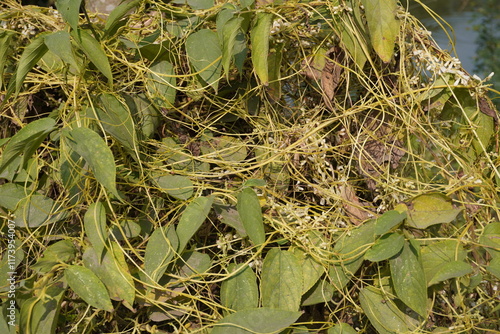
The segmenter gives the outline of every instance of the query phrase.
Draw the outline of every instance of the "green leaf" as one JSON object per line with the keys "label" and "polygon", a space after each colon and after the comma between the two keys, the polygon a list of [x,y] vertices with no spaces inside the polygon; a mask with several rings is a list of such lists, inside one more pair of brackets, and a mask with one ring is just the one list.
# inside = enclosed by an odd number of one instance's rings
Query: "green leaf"
{"label": "green leaf", "polygon": [[106,288],[101,280],[89,269],[82,266],[70,265],[64,270],[64,276],[68,284],[73,291],[91,306],[110,312],[113,312],[113,306]]}
{"label": "green leaf", "polygon": [[200,10],[209,9],[213,7],[214,7],[214,0],[187,0],[188,5],[193,9],[196,10]]}
{"label": "green leaf", "polygon": [[134,304],[135,294],[135,288],[133,279],[129,272],[122,249],[120,247],[117,243],[111,241],[109,249],[106,249],[103,256],[95,250],[95,247],[89,247],[83,255],[82,259],[85,267],[93,271],[99,279],[103,282],[109,293],[110,298],[117,300],[124,300],[130,305]]}
{"label": "green leaf", "polygon": [[16,226],[25,228],[26,227],[33,228],[54,223],[63,219],[67,216],[67,212],[62,210],[59,203],[56,202],[50,198],[40,194],[33,194],[21,200],[14,212]]}
{"label": "green leaf", "polygon": [[14,183],[5,183],[0,186],[0,206],[8,210],[13,211],[15,210],[19,202],[29,194],[25,192],[27,191],[24,187]]}
{"label": "green leaf", "polygon": [[97,40],[84,30],[80,29],[72,31],[72,36],[77,42],[80,48],[85,54],[88,58],[103,75],[107,78],[110,85],[112,85],[113,81],[113,77],[110,65],[106,54],[102,46]]}
{"label": "green leaf", "polygon": [[2,153],[2,157],[0,163],[0,173],[21,154],[23,155],[22,164],[24,165],[32,156],[48,134],[56,128],[54,119],[46,117],[37,120],[30,123],[25,126],[14,135],[7,144]]}
{"label": "green leaf", "polygon": [[375,231],[377,235],[381,235],[386,233],[390,231],[394,227],[401,223],[405,218],[406,220],[407,215],[406,211],[404,212],[399,212],[395,210],[391,210],[384,213],[376,219],[375,227]]}
{"label": "green leaf", "polygon": [[438,193],[430,193],[426,194],[420,195],[411,200],[408,206],[407,219],[407,224],[412,227],[424,229],[432,225],[452,222],[462,210],[461,208],[455,208],[449,198],[442,194]]}
{"label": "green leaf", "polygon": [[3,89],[4,77],[5,79],[4,75],[5,65],[7,61],[9,53],[11,52],[12,44],[11,46],[12,41],[12,37],[15,35],[13,31],[9,31],[4,30],[0,31],[0,89]]}
{"label": "green leaf", "polygon": [[400,310],[392,300],[379,289],[369,286],[362,289],[359,294],[359,301],[364,312],[379,334],[394,334],[410,332],[416,328],[408,318],[408,316]]}
{"label": "green leaf", "polygon": [[207,141],[202,142],[200,146],[201,151],[205,156],[207,158],[215,159],[230,163],[235,162],[240,162],[245,160],[247,156],[247,144],[240,139],[235,137],[227,136],[222,136],[218,137],[214,137]]}
{"label": "green leaf", "polygon": [[299,309],[303,290],[302,268],[296,256],[291,252],[287,251],[283,251],[277,248],[273,248],[267,254],[262,264],[261,282],[262,306],[267,307],[291,311],[295,311]]}
{"label": "green leaf", "polygon": [[120,224],[119,226],[115,225],[111,228],[110,233],[115,239],[119,241],[134,238],[140,235],[141,231],[141,227],[139,224],[132,220],[123,220]]}
{"label": "green leaf", "polygon": [[227,78],[229,77],[230,71],[230,63],[234,56],[234,52],[236,41],[237,36],[241,29],[241,25],[244,20],[244,17],[234,17],[227,21],[224,25],[222,29],[222,40],[223,44],[222,51],[222,65]]}
{"label": "green leaf", "polygon": [[82,0],[56,0],[56,8],[63,18],[70,26],[73,30],[77,30],[78,26],[79,16],[80,7]]}
{"label": "green leaf", "polygon": [[193,184],[188,177],[177,175],[165,175],[157,177],[153,179],[160,189],[160,190],[177,199],[186,200],[192,197],[194,189]]}
{"label": "green leaf", "polygon": [[427,313],[427,286],[425,276],[418,249],[415,248],[413,244],[406,242],[399,255],[390,259],[391,278],[393,283],[396,294],[401,301],[420,315],[425,318]]}
{"label": "green leaf", "polygon": [[429,283],[436,277],[442,268],[448,263],[456,261],[464,261],[468,255],[458,240],[445,240],[443,241],[438,241],[425,245],[421,249],[421,256],[422,262],[427,284],[430,285]]}
{"label": "green leaf", "polygon": [[500,279],[500,258],[494,258],[490,263],[488,266],[486,266],[487,271],[494,275],[498,279]]}
{"label": "green leaf", "polygon": [[91,204],[88,209],[84,216],[84,226],[85,232],[93,247],[99,259],[100,260],[106,245],[108,237],[106,219],[106,214],[105,209],[103,204],[99,202]]}
{"label": "green leaf", "polygon": [[365,259],[373,262],[377,262],[385,260],[397,254],[404,247],[405,239],[403,235],[399,233],[390,233],[385,235],[378,239],[375,243],[365,254]]}
{"label": "green leaf", "polygon": [[36,333],[51,334],[55,333],[58,322],[62,299],[66,290],[62,282],[57,282],[45,287],[40,296],[36,296],[28,299],[22,303],[20,314],[20,333]]}
{"label": "green leaf", "polygon": [[211,334],[254,334],[275,333],[285,329],[296,321],[303,312],[295,312],[284,310],[263,307],[259,308],[241,310],[225,317],[215,324],[212,330]]}
{"label": "green leaf", "polygon": [[240,265],[230,264],[228,267],[228,271],[231,275],[230,277],[224,280],[221,284],[220,296],[222,305],[229,309],[236,311],[247,309],[256,308],[259,302],[259,292],[257,282],[257,278],[251,267],[244,264]]}
{"label": "green leaf", "polygon": [[394,53],[395,42],[399,32],[400,21],[396,18],[398,7],[397,0],[361,0],[361,1],[365,8],[366,19],[368,23],[368,27],[371,42],[376,52],[382,60],[386,63],[390,61]]}
{"label": "green leaf", "polygon": [[299,261],[300,266],[302,267],[303,279],[302,278],[303,284],[303,293],[305,293],[314,286],[319,279],[325,272],[323,265],[314,260],[311,255],[307,254],[307,253],[300,249],[297,248],[293,250],[295,255]]}
{"label": "green leaf", "polygon": [[362,70],[367,60],[367,53],[371,52],[366,48],[370,45],[368,41],[368,36],[363,22],[364,18],[358,6],[352,6],[354,14],[348,13],[344,14],[340,17],[345,18],[338,24],[340,31],[340,40],[341,42],[354,60],[359,70]]}
{"label": "green leaf", "polygon": [[218,86],[218,82],[221,76],[222,68],[221,61],[222,55],[222,51],[219,39],[216,32],[207,29],[203,29],[189,35],[186,41],[186,50],[189,61],[203,82],[212,87],[217,91]]}
{"label": "green leaf", "polygon": [[47,33],[41,33],[34,38],[28,46],[24,49],[20,59],[18,65],[16,72],[15,89],[16,94],[18,94],[24,82],[25,78],[28,73],[38,62],[48,50],[47,45],[46,47],[44,40]]}
{"label": "green leaf", "polygon": [[363,255],[364,253],[374,241],[375,237],[375,220],[371,220],[361,225],[355,229],[351,230],[349,234],[345,233],[338,239],[334,247],[334,253],[338,254],[333,265],[329,268],[329,276],[333,285],[334,285],[337,290],[342,290],[362,264],[364,260]]}
{"label": "green leaf", "polygon": [[[0,283],[0,292],[4,292],[9,291],[10,287],[8,281],[12,277],[12,273],[15,272],[20,263],[23,261],[25,255],[22,246],[22,241],[16,238],[13,243],[11,242],[7,245],[2,253],[2,258],[0,261]],[[10,220],[7,225],[7,229],[14,229]]]}
{"label": "green leaf", "polygon": [[495,223],[491,223],[485,226],[484,230],[480,238],[479,237],[479,241],[490,255],[493,258],[500,258],[500,223],[496,222]]}
{"label": "green leaf", "polygon": [[176,83],[175,72],[172,64],[166,60],[162,60],[153,64],[149,69],[146,79],[146,86],[149,98],[156,107],[170,109],[175,105],[176,91]]}
{"label": "green leaf", "polygon": [[449,279],[463,276],[472,273],[471,265],[462,261],[453,261],[444,264],[437,272],[428,283],[428,286],[444,281]]}
{"label": "green leaf", "polygon": [[246,232],[252,242],[256,245],[262,245],[265,241],[265,233],[262,214],[262,210],[260,204],[257,194],[250,188],[244,188],[238,195],[237,208],[240,219],[242,222]]}
{"label": "green leaf", "polygon": [[205,273],[212,266],[212,262],[208,254],[195,251],[184,252],[179,260],[180,266],[178,270],[179,274],[184,277],[188,277],[192,279],[196,279],[199,275]]}
{"label": "green leaf", "polygon": [[140,4],[141,0],[134,0],[130,1],[126,1],[115,7],[111,12],[108,17],[104,29],[107,36],[114,31],[115,27],[119,24],[120,20],[128,14],[132,9]]}
{"label": "green leaf", "polygon": [[331,301],[336,288],[326,279],[321,279],[316,281],[315,285],[311,288],[303,295],[302,299],[301,306],[308,306],[323,303],[327,303]]}
{"label": "green leaf", "polygon": [[176,252],[179,248],[179,239],[173,226],[163,226],[155,230],[150,237],[146,247],[144,258],[144,269],[146,273],[150,277],[153,282],[158,282],[165,272],[169,263],[171,262]]}
{"label": "green leaf", "polygon": [[265,180],[261,179],[247,179],[243,184],[244,187],[262,187],[266,186],[267,182]]}
{"label": "green leaf", "polygon": [[179,253],[182,253],[190,239],[192,238],[201,225],[205,220],[212,206],[214,198],[210,196],[208,197],[199,197],[193,200],[185,209],[181,216],[178,224],[176,230],[177,234],[179,238]]}
{"label": "green leaf", "polygon": [[102,93],[99,98],[99,103],[102,108],[96,108],[95,111],[99,120],[105,131],[118,141],[119,143],[123,145],[130,155],[138,160],[136,153],[137,151],[137,137],[135,129],[135,125],[129,108],[125,102],[119,100],[114,94]]}
{"label": "green leaf", "polygon": [[70,240],[61,240],[47,247],[43,253],[43,256],[38,259],[36,263],[31,267],[40,273],[46,273],[50,271],[57,265],[61,264],[68,263],[73,260],[75,256],[76,250],[73,244]]}
{"label": "green leaf", "polygon": [[268,64],[270,30],[274,15],[270,13],[260,12],[256,16],[255,23],[251,31],[252,60],[254,69],[258,77],[263,85],[267,85],[269,81]]}
{"label": "green leaf", "polygon": [[236,207],[219,203],[214,203],[214,210],[217,215],[219,220],[223,223],[235,229],[236,232],[242,237],[248,236],[242,223],[238,212]]}
{"label": "green leaf", "polygon": [[80,66],[75,57],[73,49],[71,42],[70,35],[67,31],[57,31],[44,36],[45,43],[49,50],[59,57],[62,61],[71,66],[77,71],[79,70]]}
{"label": "green leaf", "polygon": [[333,327],[328,329],[327,334],[357,334],[358,332],[349,325],[346,323],[338,323]]}
{"label": "green leaf", "polygon": [[109,192],[119,199],[121,198],[116,188],[116,167],[113,155],[106,143],[98,134],[90,129],[84,127],[80,127],[71,130],[65,129],[63,134],[70,147],[81,156],[82,156],[91,168],[98,182],[102,184]]}

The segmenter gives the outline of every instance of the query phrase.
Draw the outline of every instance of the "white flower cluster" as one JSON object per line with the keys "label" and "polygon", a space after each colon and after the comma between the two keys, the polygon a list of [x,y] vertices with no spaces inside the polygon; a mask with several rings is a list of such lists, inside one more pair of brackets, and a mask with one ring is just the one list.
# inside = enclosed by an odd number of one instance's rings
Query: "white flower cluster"
{"label": "white flower cluster", "polygon": [[336,15],[343,12],[352,13],[353,11],[352,7],[350,7],[345,4],[341,4],[337,6],[335,6],[332,8],[334,16],[335,15]]}
{"label": "white flower cluster", "polygon": [[274,20],[270,31],[272,35],[280,33],[283,29],[290,26],[290,22],[285,22],[280,18]]}

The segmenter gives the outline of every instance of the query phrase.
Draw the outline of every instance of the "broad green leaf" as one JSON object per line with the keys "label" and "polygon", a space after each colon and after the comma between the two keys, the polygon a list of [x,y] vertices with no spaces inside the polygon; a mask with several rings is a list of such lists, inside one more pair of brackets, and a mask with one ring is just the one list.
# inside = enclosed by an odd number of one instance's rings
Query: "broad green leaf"
{"label": "broad green leaf", "polygon": [[218,34],[219,38],[223,43],[224,45],[224,36],[223,32],[225,26],[228,21],[235,17],[235,14],[239,13],[236,7],[236,6],[230,3],[227,3],[222,6],[222,10],[217,14],[216,23],[216,30]]}
{"label": "broad green leaf", "polygon": [[244,187],[262,187],[266,186],[267,182],[265,180],[261,179],[247,179],[243,184]]}
{"label": "broad green leaf", "polygon": [[49,50],[59,57],[61,60],[71,66],[77,71],[79,70],[80,66],[77,60],[76,60],[72,45],[71,44],[70,34],[66,31],[57,31],[44,36],[45,43]]}
{"label": "broad green leaf", "polygon": [[15,210],[19,202],[27,196],[26,190],[23,186],[13,183],[5,183],[0,186],[0,206],[8,210],[13,211]]}
{"label": "broad green leaf", "polygon": [[379,57],[386,63],[390,61],[393,55],[396,41],[399,31],[400,22],[397,16],[398,5],[396,0],[361,0],[361,1],[365,8],[366,19],[368,23],[368,28],[372,45]]}
{"label": "broad green leaf", "polygon": [[176,230],[179,240],[179,253],[182,253],[190,239],[191,239],[198,230],[207,217],[212,205],[214,198],[210,196],[208,197],[198,197],[188,204],[181,216],[178,224]]}
{"label": "broad green leaf", "polygon": [[214,7],[214,0],[186,0],[188,4],[192,9],[196,10],[200,10],[209,9],[213,7]]}
{"label": "broad green leaf", "polygon": [[215,324],[210,334],[264,334],[275,333],[287,328],[299,318],[302,312],[297,312],[263,307],[261,308],[247,309],[238,311],[225,317]]}
{"label": "broad green leaf", "polygon": [[40,296],[36,296],[28,299],[22,303],[20,314],[20,333],[36,333],[51,334],[55,333],[56,328],[58,324],[58,319],[60,311],[62,298],[66,289],[62,282],[56,282],[51,285],[45,287],[42,291]]}
{"label": "broad green leaf", "polygon": [[495,276],[496,276],[497,279],[500,279],[500,258],[494,258],[486,268],[486,270]]}
{"label": "broad green leaf", "polygon": [[420,315],[425,318],[427,313],[427,287],[426,280],[419,252],[412,243],[406,242],[399,255],[390,259],[389,264],[390,262],[391,277],[396,294],[401,301]]}
{"label": "broad green leaf", "polygon": [[391,210],[384,213],[376,219],[375,227],[375,231],[377,235],[381,235],[386,233],[390,231],[394,227],[401,223],[407,216],[407,212],[399,212],[395,210]]}
{"label": "broad green leaf", "polygon": [[247,144],[238,138],[234,137],[226,136],[222,136],[218,137],[214,137],[207,141],[202,142],[200,148],[202,153],[208,158],[220,160],[223,162],[240,162],[245,160],[247,156]]}
{"label": "broad green leaf", "polygon": [[444,264],[437,272],[428,283],[429,286],[449,279],[463,276],[472,273],[471,265],[462,261],[453,261]]}
{"label": "broad green leaf", "polygon": [[219,220],[223,223],[235,229],[239,236],[244,237],[248,236],[246,232],[236,207],[219,203],[214,203],[214,210],[217,215]]}
{"label": "broad green leaf", "polygon": [[359,297],[359,301],[364,312],[379,334],[394,334],[410,332],[416,328],[408,318],[408,316],[400,310],[392,300],[379,289],[369,286],[368,286],[360,290]]}
{"label": "broad green leaf", "polygon": [[99,202],[91,204],[88,208],[84,216],[84,226],[85,232],[93,247],[99,259],[100,260],[106,245],[108,237],[106,219],[106,214],[105,209],[103,204]]}
{"label": "broad green leaf", "polygon": [[251,31],[251,38],[252,56],[253,67],[257,76],[260,80],[262,84],[267,85],[269,81],[269,75],[268,71],[269,67],[268,62],[270,31],[274,15],[270,13],[260,12],[256,15],[255,23]]}
{"label": "broad green leaf", "polygon": [[116,188],[116,167],[113,155],[106,143],[98,134],[89,128],[81,127],[70,130],[65,129],[63,133],[66,140],[70,147],[81,156],[82,156],[91,168],[98,182],[102,184],[106,189],[116,197],[120,199],[121,198]]}
{"label": "broad green leaf", "polygon": [[54,119],[48,117],[39,119],[28,124],[20,130],[9,140],[2,153],[2,157],[0,163],[0,173],[21,154],[23,155],[22,162],[23,165],[31,158],[42,142],[49,133],[53,131],[56,127]]}
{"label": "broad green leaf", "polygon": [[250,188],[244,188],[238,195],[237,208],[241,222],[242,222],[246,232],[252,242],[256,245],[262,245],[265,241],[265,233],[262,214],[262,210],[260,204],[257,194]]}
{"label": "broad green leaf", "polygon": [[257,278],[251,267],[243,264],[241,265],[230,264],[228,267],[228,272],[232,275],[221,283],[221,290],[220,292],[221,304],[225,307],[231,310],[238,311],[246,309],[257,308],[259,301],[259,292],[257,282]]}
{"label": "broad green leaf", "polygon": [[46,273],[50,271],[57,265],[67,263],[74,259],[76,250],[73,244],[70,240],[61,240],[47,247],[43,253],[42,257],[40,257],[36,263],[31,267],[39,273]]}
{"label": "broad green leaf", "polygon": [[150,71],[147,75],[146,86],[149,98],[156,107],[170,109],[175,105],[176,91],[176,83],[175,72],[172,64],[166,60],[162,60],[153,64],[149,69]]}
{"label": "broad green leaf", "polygon": [[245,18],[242,17],[234,17],[227,21],[224,25],[222,29],[222,40],[223,44],[222,49],[222,65],[227,78],[229,77],[230,71],[230,65],[232,58],[233,60],[235,46],[236,42],[236,38],[238,34],[241,30],[241,25]]}
{"label": "broad green leaf", "polygon": [[101,280],[89,269],[82,266],[74,265],[69,265],[64,272],[64,276],[70,288],[80,297],[91,306],[110,312],[113,312],[113,306],[106,288]]}
{"label": "broad green leaf", "polygon": [[407,224],[412,227],[424,229],[432,225],[452,222],[462,210],[461,208],[455,208],[449,198],[442,194],[438,193],[430,193],[426,194],[420,195],[411,200],[408,206],[407,219]]}
{"label": "broad green leaf", "polygon": [[190,198],[193,194],[194,188],[193,184],[188,177],[177,175],[162,175],[164,176],[155,177],[153,180],[158,186],[160,190],[177,199],[186,200]]}
{"label": "broad green leaf", "polygon": [[120,100],[114,94],[102,93],[99,98],[99,103],[102,109],[98,108],[95,109],[96,112],[101,124],[106,132],[110,134],[114,138],[128,150],[132,157],[136,158],[137,154],[137,150],[136,146],[137,142],[137,137],[135,129],[135,125],[129,108],[125,102]]}
{"label": "broad green leaf", "polygon": [[335,287],[326,279],[321,279],[316,282],[314,286],[305,293],[302,298],[301,306],[308,306],[323,303],[327,303],[331,301],[333,297],[335,291]]}
{"label": "broad green leaf", "polygon": [[[2,254],[2,258],[0,261],[0,292],[4,292],[10,290],[9,283],[13,272],[17,272],[15,271],[24,258],[24,252],[22,248],[22,241],[16,238],[13,243],[11,241],[3,250]],[[8,221],[7,228],[8,233],[11,233],[15,228],[13,225],[12,221]],[[8,239],[7,238],[8,242],[12,239]]]}
{"label": "broad green leaf", "polygon": [[222,68],[221,60],[222,56],[222,51],[219,39],[217,33],[208,29],[203,29],[189,35],[186,41],[186,50],[188,58],[195,71],[203,81],[203,82],[212,87],[217,91],[218,86],[218,82],[221,76]]}
{"label": "broad green leaf", "polygon": [[178,270],[180,275],[185,277],[189,277],[192,279],[196,279],[195,277],[208,271],[212,264],[211,258],[208,254],[195,251],[190,251],[183,253],[179,261],[179,266],[180,266]]}
{"label": "broad green leaf", "polygon": [[390,233],[385,235],[378,239],[375,243],[365,254],[365,259],[373,262],[377,262],[385,260],[397,254],[403,248],[405,241],[404,235],[397,233]]}
{"label": "broad green leaf", "polygon": [[329,269],[329,278],[337,290],[342,290],[346,285],[350,279],[360,267],[364,260],[363,255],[364,253],[375,240],[375,220],[371,220],[361,225],[355,229],[351,230],[349,234],[343,234],[337,241],[334,247],[334,253],[337,254],[335,262]]}
{"label": "broad green leaf", "polygon": [[287,251],[283,251],[277,248],[273,248],[267,254],[262,264],[261,282],[262,306],[267,307],[292,311],[298,310],[300,306],[301,298],[303,291],[303,285],[302,268],[298,259],[292,252]]}
{"label": "broad green leaf", "polygon": [[486,226],[479,240],[481,244],[488,247],[484,247],[489,254],[494,258],[500,258],[500,223],[496,222],[495,223],[491,223]]}
{"label": "broad green leaf", "polygon": [[107,36],[111,33],[119,23],[119,21],[129,13],[132,9],[140,4],[141,0],[133,0],[129,1],[123,2],[112,10],[107,19],[104,29]]}
{"label": "broad green leaf", "polygon": [[119,226],[115,225],[110,229],[110,235],[113,235],[114,238],[119,241],[134,238],[140,235],[141,231],[141,227],[139,224],[132,220],[124,220],[122,221],[121,221]]}
{"label": "broad green leaf", "polygon": [[93,271],[96,275],[104,284],[108,291],[110,298],[116,300],[125,300],[129,306],[133,304],[135,297],[135,288],[133,279],[129,272],[123,252],[118,244],[114,242],[110,242],[110,248],[106,249],[103,256],[95,250],[95,247],[89,247],[83,255],[82,259],[85,267]]}
{"label": "broad green leaf", "polygon": [[307,253],[300,249],[296,248],[293,252],[297,258],[302,269],[303,277],[302,282],[303,280],[303,293],[305,293],[314,286],[321,276],[325,273],[325,269],[322,264],[316,261]]}
{"label": "broad green leaf", "polygon": [[79,16],[80,7],[82,0],[55,0],[56,8],[63,18],[70,26],[73,30],[77,30],[78,26]]}
{"label": "broad green leaf", "polygon": [[0,32],[0,89],[3,89],[4,79],[4,71],[8,56],[11,51],[11,45],[12,37],[15,35],[13,31],[9,31],[3,30],[1,31]]}
{"label": "broad green leaf", "polygon": [[60,207],[60,203],[56,202],[50,198],[40,194],[33,194],[21,200],[14,212],[14,221],[18,227],[26,227],[33,228],[54,223],[63,219],[67,216],[67,212]]}
{"label": "broad green leaf", "polygon": [[338,323],[333,327],[328,329],[327,334],[357,334],[358,332],[349,325],[346,323],[340,323],[342,322]]}
{"label": "broad green leaf", "polygon": [[162,226],[164,227],[157,228],[151,235],[147,244],[144,257],[144,269],[146,273],[151,278],[153,282],[157,282],[162,277],[166,270],[168,265],[172,260],[176,252],[179,248],[179,239],[173,226]]}
{"label": "broad green leaf", "polygon": [[160,113],[152,103],[142,94],[137,94],[133,98],[135,105],[135,116],[137,119],[137,125],[139,130],[141,130],[137,132],[142,135],[141,138],[146,139],[152,138],[155,134],[160,124]]}
{"label": "broad green leaf", "polygon": [[110,85],[112,85],[113,81],[113,77],[110,65],[106,54],[103,48],[99,42],[87,32],[81,29],[76,30],[72,31],[72,36],[77,42],[80,48],[85,54],[88,58],[103,75],[107,78]]}
{"label": "broad green leaf", "polygon": [[368,36],[363,21],[363,16],[360,11],[359,6],[352,6],[354,14],[348,13],[341,15],[342,21],[338,24],[340,31],[341,42],[354,60],[359,70],[362,70],[367,60],[367,55],[370,52],[368,48],[370,45],[368,41]]}
{"label": "broad green leaf", "polygon": [[443,267],[448,263],[456,261],[463,261],[466,259],[467,253],[458,240],[445,240],[441,241],[438,241],[425,245],[421,249],[421,255],[423,267],[426,279],[428,285],[438,274]]}

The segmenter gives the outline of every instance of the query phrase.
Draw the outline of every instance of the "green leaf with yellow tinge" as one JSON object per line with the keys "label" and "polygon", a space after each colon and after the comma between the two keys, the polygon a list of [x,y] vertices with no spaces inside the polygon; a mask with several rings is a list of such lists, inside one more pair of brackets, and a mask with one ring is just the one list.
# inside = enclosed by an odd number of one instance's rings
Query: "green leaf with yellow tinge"
{"label": "green leaf with yellow tinge", "polygon": [[257,278],[251,267],[247,265],[240,265],[230,264],[228,267],[228,271],[232,275],[223,281],[221,285],[220,297],[222,305],[232,310],[236,311],[258,307],[259,297],[259,291],[257,283]]}
{"label": "green leaf with yellow tinge", "polygon": [[397,16],[398,5],[396,0],[361,0],[362,3],[365,9],[366,19],[368,23],[368,28],[372,45],[379,57],[386,63],[390,61],[394,53],[395,43],[399,32],[400,22]]}
{"label": "green leaf with yellow tinge", "polygon": [[424,229],[432,225],[452,222],[462,210],[461,208],[455,208],[449,198],[440,193],[430,193],[426,194],[420,195],[411,200],[407,207],[408,207],[407,218],[407,225],[420,229]]}
{"label": "green leaf with yellow tinge", "polygon": [[287,251],[283,251],[277,248],[273,248],[267,254],[262,265],[261,284],[261,290],[262,306],[267,307],[292,311],[297,311],[300,305],[303,287],[302,268],[296,256],[291,252]]}
{"label": "green leaf with yellow tinge", "polygon": [[203,82],[212,87],[217,91],[219,79],[220,79],[222,71],[222,49],[217,33],[208,29],[203,29],[189,35],[186,41],[186,51],[189,61]]}
{"label": "green leaf with yellow tinge", "polygon": [[113,311],[113,306],[106,288],[101,280],[89,269],[85,267],[76,265],[69,265],[64,272],[64,276],[70,288],[80,297],[91,306],[110,312]]}
{"label": "green leaf with yellow tinge", "polygon": [[244,188],[238,195],[237,209],[241,221],[250,240],[256,245],[260,245],[265,242],[265,232],[262,214],[262,211],[258,197],[254,190],[250,188]]}
{"label": "green leaf with yellow tinge", "polygon": [[257,76],[260,80],[262,84],[267,85],[269,81],[268,63],[270,31],[274,15],[270,13],[261,12],[256,15],[254,26],[251,30],[251,45],[252,49],[251,56],[253,64],[253,67]]}

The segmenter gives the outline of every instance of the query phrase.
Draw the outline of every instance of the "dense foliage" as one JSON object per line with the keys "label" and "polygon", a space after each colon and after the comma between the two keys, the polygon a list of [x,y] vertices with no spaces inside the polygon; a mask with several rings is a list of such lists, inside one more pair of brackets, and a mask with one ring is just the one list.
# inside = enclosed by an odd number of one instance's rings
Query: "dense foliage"
{"label": "dense foliage", "polygon": [[283,1],[133,0],[120,5],[108,17],[81,10],[80,1],[56,0],[57,9],[26,6],[7,0],[0,7],[0,57],[1,121],[0,200],[3,256],[0,265],[2,306],[1,333],[47,333],[431,333],[481,333],[498,330],[500,258],[498,115],[489,98],[487,81],[467,75],[459,61],[440,49],[419,22],[394,0]]}

